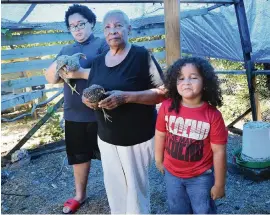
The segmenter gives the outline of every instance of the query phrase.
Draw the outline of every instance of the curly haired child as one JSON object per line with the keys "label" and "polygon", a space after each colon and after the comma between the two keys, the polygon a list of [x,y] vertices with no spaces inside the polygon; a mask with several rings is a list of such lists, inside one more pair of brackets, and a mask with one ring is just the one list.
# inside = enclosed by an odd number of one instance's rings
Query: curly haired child
{"label": "curly haired child", "polygon": [[215,107],[222,105],[222,98],[218,80],[213,68],[208,61],[197,57],[191,57],[177,60],[168,70],[166,75],[165,86],[168,91],[168,99],[163,102],[159,110],[156,126],[155,141],[155,158],[157,167],[165,176],[167,194],[170,212],[172,214],[188,214],[192,213],[207,214],[213,214],[217,213],[214,200],[225,196],[226,160],[226,145],[228,136],[228,132],[221,114]]}

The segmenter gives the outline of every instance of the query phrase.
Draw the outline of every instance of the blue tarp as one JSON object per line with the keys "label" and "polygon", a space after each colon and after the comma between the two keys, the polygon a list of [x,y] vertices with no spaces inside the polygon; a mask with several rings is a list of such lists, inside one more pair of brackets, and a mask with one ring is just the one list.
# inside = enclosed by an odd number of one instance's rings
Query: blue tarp
{"label": "blue tarp", "polygon": [[[228,7],[221,7],[217,10],[210,11],[207,15],[198,16],[184,19],[181,22],[182,29],[181,30],[182,51],[185,52],[195,54],[201,56],[206,56],[227,59],[235,61],[243,61],[243,55],[240,38],[236,17],[234,6],[232,5]],[[245,5],[251,40],[252,46],[252,59],[256,62],[266,62],[270,63],[270,1],[266,0],[245,0]]]}

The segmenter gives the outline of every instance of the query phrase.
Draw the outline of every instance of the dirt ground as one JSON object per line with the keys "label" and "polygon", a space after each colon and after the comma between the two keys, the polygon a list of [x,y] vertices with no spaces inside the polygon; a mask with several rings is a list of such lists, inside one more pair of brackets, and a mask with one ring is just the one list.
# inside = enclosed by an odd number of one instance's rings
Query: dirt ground
{"label": "dirt ground", "polygon": [[[65,152],[48,154],[32,160],[28,163],[17,168],[4,167],[1,171],[2,175],[1,190],[1,210],[3,214],[57,214],[61,213],[63,202],[74,195],[74,182],[72,168],[67,165],[66,156]],[[226,193],[226,198],[217,201],[218,213],[241,214],[270,214],[270,180],[256,182],[249,180],[242,175],[233,174],[228,172],[227,176]],[[103,181],[103,174],[100,160],[94,160],[92,164],[87,191],[88,195],[88,199],[78,212],[80,214],[105,214],[110,213]],[[168,209],[166,201],[166,192],[163,177],[156,169],[153,164],[150,169],[151,214],[164,214],[168,213]],[[36,120],[22,120],[14,123],[2,123],[2,130],[1,152],[8,150],[32,127]],[[231,134],[229,138],[228,147],[228,160],[232,160],[232,152],[241,145],[241,136]],[[30,147],[34,144],[38,144],[40,137],[37,133],[24,147]]]}

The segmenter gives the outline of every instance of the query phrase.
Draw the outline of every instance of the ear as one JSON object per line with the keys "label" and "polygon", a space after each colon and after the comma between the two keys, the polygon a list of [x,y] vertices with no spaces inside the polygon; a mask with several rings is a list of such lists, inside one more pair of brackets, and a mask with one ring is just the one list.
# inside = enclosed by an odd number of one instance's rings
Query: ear
{"label": "ear", "polygon": [[93,23],[89,23],[91,27],[92,31],[94,27],[94,24]]}
{"label": "ear", "polygon": [[132,34],[131,33],[132,28],[131,25],[128,25],[128,35]]}

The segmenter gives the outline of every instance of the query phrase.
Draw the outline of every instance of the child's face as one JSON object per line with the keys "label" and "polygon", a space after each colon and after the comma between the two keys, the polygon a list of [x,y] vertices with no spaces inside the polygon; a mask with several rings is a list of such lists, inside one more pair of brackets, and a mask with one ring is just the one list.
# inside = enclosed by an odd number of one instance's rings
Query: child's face
{"label": "child's face", "polygon": [[178,92],[182,97],[183,99],[187,100],[191,100],[200,98],[203,86],[203,80],[197,69],[194,65],[190,64],[185,64],[187,65],[183,66],[179,74],[177,82],[177,88]]}

